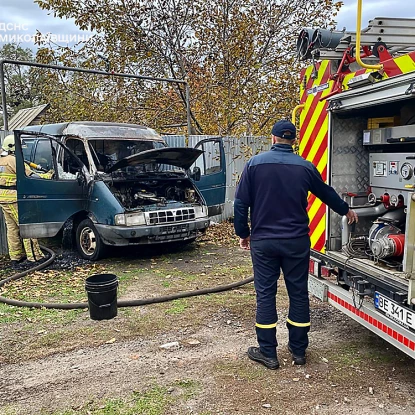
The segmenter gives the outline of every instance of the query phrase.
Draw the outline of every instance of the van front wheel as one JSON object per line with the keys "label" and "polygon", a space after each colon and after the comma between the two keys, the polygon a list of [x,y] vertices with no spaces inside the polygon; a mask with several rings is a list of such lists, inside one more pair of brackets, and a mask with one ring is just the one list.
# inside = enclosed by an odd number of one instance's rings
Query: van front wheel
{"label": "van front wheel", "polygon": [[78,252],[82,258],[93,261],[97,260],[104,255],[106,246],[102,241],[93,223],[90,219],[85,219],[79,223],[76,233],[76,244]]}

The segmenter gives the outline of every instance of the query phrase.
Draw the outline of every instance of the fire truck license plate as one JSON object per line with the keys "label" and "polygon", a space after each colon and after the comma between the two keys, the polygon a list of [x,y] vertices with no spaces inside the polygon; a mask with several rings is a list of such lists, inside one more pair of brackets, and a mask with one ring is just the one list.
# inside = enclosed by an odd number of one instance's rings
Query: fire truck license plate
{"label": "fire truck license plate", "polygon": [[377,292],[375,292],[374,303],[375,307],[379,310],[383,312],[386,316],[393,320],[397,323],[406,328],[415,331],[415,313],[403,307],[394,301],[388,298]]}

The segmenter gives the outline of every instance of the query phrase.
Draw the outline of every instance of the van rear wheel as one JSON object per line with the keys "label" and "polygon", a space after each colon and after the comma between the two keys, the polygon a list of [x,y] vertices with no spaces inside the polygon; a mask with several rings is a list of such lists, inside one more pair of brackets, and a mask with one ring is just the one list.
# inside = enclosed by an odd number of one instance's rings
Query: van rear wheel
{"label": "van rear wheel", "polygon": [[80,222],[77,228],[76,235],[76,244],[79,255],[83,258],[88,260],[95,261],[102,257],[104,255],[106,246],[102,241],[93,223],[90,219],[85,219]]}

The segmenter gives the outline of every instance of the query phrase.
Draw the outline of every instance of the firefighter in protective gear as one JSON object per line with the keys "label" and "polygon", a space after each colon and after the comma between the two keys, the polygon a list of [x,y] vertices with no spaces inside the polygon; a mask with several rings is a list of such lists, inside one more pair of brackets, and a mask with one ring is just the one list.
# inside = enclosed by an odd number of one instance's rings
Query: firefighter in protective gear
{"label": "firefighter in protective gear", "polygon": [[[43,254],[36,239],[21,239],[19,231],[16,177],[15,140],[14,135],[8,135],[4,140],[2,146],[2,152],[0,156],[0,207],[3,213],[7,230],[7,239],[10,259],[11,259],[13,266],[25,259],[32,262],[38,261],[44,258]],[[54,173],[51,171],[47,173],[38,175],[34,172],[25,164],[25,171],[26,175],[31,176],[35,175],[46,179],[50,179]]]}

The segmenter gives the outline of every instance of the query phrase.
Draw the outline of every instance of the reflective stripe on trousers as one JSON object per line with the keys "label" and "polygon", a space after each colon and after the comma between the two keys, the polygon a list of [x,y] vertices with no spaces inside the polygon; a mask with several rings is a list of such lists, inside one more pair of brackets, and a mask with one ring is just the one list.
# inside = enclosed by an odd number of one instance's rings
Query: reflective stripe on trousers
{"label": "reflective stripe on trousers", "polygon": [[17,191],[13,189],[0,189],[0,203],[11,203],[16,202],[17,198]]}
{"label": "reflective stripe on trousers", "polygon": [[287,325],[289,332],[289,340],[291,348],[296,355],[303,356],[308,345],[308,332],[310,328],[309,302],[308,291],[308,270],[310,251],[310,241],[308,235],[303,237],[291,239],[279,239],[251,240],[251,253],[254,271],[254,280],[257,302],[256,325],[256,331],[259,345],[262,353],[269,357],[274,357],[276,353],[277,342],[276,335],[276,323],[278,319],[276,304],[277,283],[282,269],[290,303]]}

